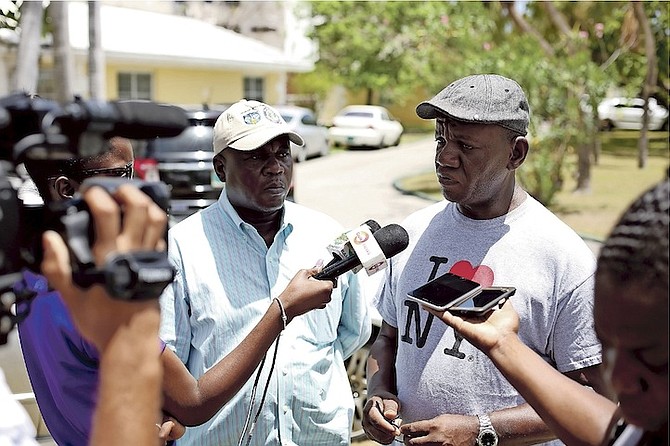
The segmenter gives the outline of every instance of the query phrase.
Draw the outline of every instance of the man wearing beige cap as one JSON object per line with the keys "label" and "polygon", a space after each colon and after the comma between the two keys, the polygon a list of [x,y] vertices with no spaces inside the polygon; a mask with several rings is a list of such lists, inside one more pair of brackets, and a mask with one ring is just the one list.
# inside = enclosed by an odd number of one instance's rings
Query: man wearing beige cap
{"label": "man wearing beige cap", "polygon": [[297,316],[277,298],[297,271],[330,258],[327,247],[344,229],[330,217],[286,200],[292,176],[291,141],[302,146],[303,138],[290,130],[276,110],[262,102],[241,100],[220,115],[214,129],[214,170],[225,185],[218,202],[184,220],[169,230],[169,256],[177,271],[175,279],[161,297],[161,337],[196,378],[202,376],[210,367],[240,344],[270,307],[279,308],[284,329],[251,378],[243,381],[242,389],[209,421],[201,426],[189,428],[178,444],[207,445],[348,445],[354,406],[351,391],[343,361],[368,340],[372,328],[358,276],[351,273],[341,275],[326,307]]}
{"label": "man wearing beige cap", "polygon": [[384,323],[368,357],[368,401],[364,410],[364,428],[370,437],[386,445],[402,437],[407,444],[495,446],[499,444],[530,444],[551,441],[556,437],[483,353],[407,296],[412,290],[449,271],[485,286],[512,286],[517,290],[510,300],[521,317],[519,335],[523,341],[561,372],[578,381],[602,389],[597,367],[601,362],[601,348],[593,329],[592,311],[595,258],[577,234],[520,187],[514,174],[528,156],[529,104],[521,87],[513,80],[494,74],[479,74],[456,80],[431,99],[418,105],[416,111],[421,118],[436,120],[435,170],[445,200],[412,214],[402,224],[410,234],[410,246],[392,260],[376,304]]}

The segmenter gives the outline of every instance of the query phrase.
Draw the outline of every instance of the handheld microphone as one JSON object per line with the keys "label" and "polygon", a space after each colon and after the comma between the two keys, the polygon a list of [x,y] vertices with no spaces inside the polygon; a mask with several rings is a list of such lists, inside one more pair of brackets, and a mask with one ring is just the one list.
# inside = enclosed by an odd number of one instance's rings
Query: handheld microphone
{"label": "handheld microphone", "polygon": [[[347,235],[349,231],[343,233],[332,242],[331,242],[327,248],[329,252],[334,258],[327,264],[323,267],[325,268],[346,257],[352,254],[354,251]],[[373,234],[382,227],[376,221],[371,219],[362,224],[359,228],[366,225],[370,232]]]}
{"label": "handheld microphone", "polygon": [[[374,238],[386,259],[390,258],[407,248],[409,241],[409,237],[407,232],[402,226],[395,224],[390,224],[380,229],[373,233]],[[349,255],[339,260],[330,263],[320,272],[313,277],[320,280],[334,280],[340,275],[362,265],[361,261],[357,254],[354,252]],[[376,267],[366,268],[369,275],[381,269],[385,264],[385,260]]]}

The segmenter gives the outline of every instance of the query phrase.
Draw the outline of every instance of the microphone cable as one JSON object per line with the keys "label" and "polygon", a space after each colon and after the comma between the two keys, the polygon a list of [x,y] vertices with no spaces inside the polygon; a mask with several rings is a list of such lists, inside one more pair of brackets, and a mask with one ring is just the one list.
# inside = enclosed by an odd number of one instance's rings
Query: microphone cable
{"label": "microphone cable", "polygon": [[[264,355],[255,379],[250,400],[250,404],[244,426],[238,442],[238,446],[242,446],[242,441],[247,430],[249,430],[245,446],[249,446],[251,441],[256,424],[262,410],[272,376],[273,371],[275,367],[277,356],[279,341],[281,333],[274,342],[275,348],[272,360],[271,365],[260,402],[252,423],[249,426],[255,396],[260,376],[265,360],[266,356]],[[279,442],[281,445],[281,435],[278,430]]]}
{"label": "microphone cable", "polygon": [[243,428],[243,430],[238,441],[238,446],[242,446],[242,440],[247,429],[249,424],[250,419],[258,383],[263,366],[266,359],[266,355],[264,355],[257,372],[252,389],[252,393],[250,399],[250,403]]}

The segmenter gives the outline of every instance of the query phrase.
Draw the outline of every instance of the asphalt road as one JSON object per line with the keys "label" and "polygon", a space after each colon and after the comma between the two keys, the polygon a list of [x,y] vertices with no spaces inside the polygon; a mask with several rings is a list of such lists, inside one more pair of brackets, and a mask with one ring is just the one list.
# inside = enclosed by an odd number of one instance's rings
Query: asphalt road
{"label": "asphalt road", "polygon": [[368,150],[360,149],[334,152],[324,157],[312,159],[294,165],[294,173],[295,201],[311,208],[319,210],[333,217],[347,228],[354,228],[369,219],[374,219],[382,226],[392,223],[399,223],[409,214],[430,204],[431,201],[412,195],[405,195],[394,188],[393,182],[400,178],[433,170],[434,142],[432,136],[422,140],[383,149]]}

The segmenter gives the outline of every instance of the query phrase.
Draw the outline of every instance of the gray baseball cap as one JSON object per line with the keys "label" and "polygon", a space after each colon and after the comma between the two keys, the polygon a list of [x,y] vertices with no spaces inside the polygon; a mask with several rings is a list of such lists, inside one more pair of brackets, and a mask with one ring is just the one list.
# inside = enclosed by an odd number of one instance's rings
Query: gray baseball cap
{"label": "gray baseball cap", "polygon": [[528,130],[530,109],[528,102],[522,89],[516,81],[494,74],[479,74],[470,76],[454,81],[431,99],[420,103],[416,108],[417,115],[424,119],[434,119],[441,115],[445,115],[459,121],[484,124],[496,124],[526,136]]}

